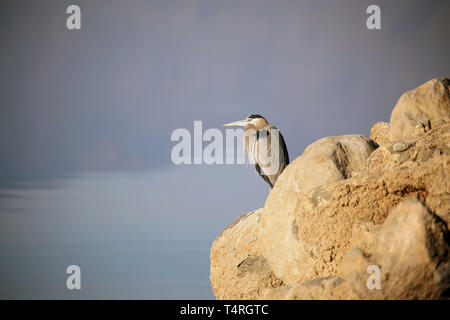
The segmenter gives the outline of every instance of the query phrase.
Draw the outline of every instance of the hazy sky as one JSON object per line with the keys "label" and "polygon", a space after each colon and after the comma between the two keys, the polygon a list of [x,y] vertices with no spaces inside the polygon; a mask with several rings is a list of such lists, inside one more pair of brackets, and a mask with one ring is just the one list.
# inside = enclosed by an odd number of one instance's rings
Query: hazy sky
{"label": "hazy sky", "polygon": [[[0,187],[1,246],[5,256],[12,257],[20,241],[34,242],[36,234],[53,235],[41,243],[49,248],[58,245],[58,240],[75,243],[67,233],[39,228],[35,225],[74,223],[75,237],[93,235],[92,246],[96,246],[103,233],[123,231],[114,241],[130,240],[138,229],[137,243],[145,247],[146,241],[175,240],[183,242],[204,241],[198,264],[202,281],[206,281],[209,245],[223,227],[244,212],[263,206],[268,191],[266,185],[245,166],[174,166],[170,159],[172,130],[179,128],[192,130],[194,120],[202,120],[204,128],[221,128],[221,124],[241,119],[252,113],[262,114],[283,132],[292,161],[309,145],[320,137],[353,133],[368,135],[372,125],[379,121],[388,121],[391,110],[402,93],[432,78],[450,75],[450,29],[448,25],[449,1],[285,0],[72,1],[4,1],[0,1]],[[73,2],[81,7],[82,30],[69,31],[66,27],[66,7]],[[382,30],[368,30],[366,9],[370,3],[381,6]],[[31,257],[25,252],[36,252],[30,244],[21,258],[16,256],[14,265],[2,267],[11,278],[15,268]],[[96,184],[89,199],[82,201],[76,195],[87,188],[86,182],[99,180],[105,184]],[[135,295],[129,287],[125,297],[159,297],[144,286],[141,293]],[[127,189],[126,193],[114,192],[103,198],[99,195],[109,186],[115,190]],[[143,193],[145,200],[136,204],[127,195]],[[195,291],[186,284],[184,292],[197,292],[199,297],[212,297],[200,289]],[[8,288],[20,296],[26,291],[26,286],[19,291],[11,281]],[[169,290],[163,297],[183,297]],[[63,198],[57,191],[59,187],[69,192]],[[110,212],[117,212],[121,219],[110,218]],[[62,204],[54,208],[54,199],[60,199]],[[71,218],[63,219],[59,212],[66,212]],[[93,297],[103,297],[100,289]],[[105,183],[102,174],[112,181]],[[142,264],[150,269],[152,262]],[[164,219],[156,223],[164,211]],[[147,228],[149,221],[156,225]]]}
{"label": "hazy sky", "polygon": [[[323,136],[350,133],[368,134],[372,123],[388,119],[391,110],[402,93],[434,77],[450,74],[448,13],[450,8],[448,1],[294,1],[253,0],[105,1],[75,1],[82,8],[82,31],[69,31],[66,27],[66,8],[72,1],[52,1],[2,1],[0,5],[0,151],[0,176],[7,180],[42,178],[61,175],[68,172],[157,169],[170,163],[170,134],[176,128],[192,128],[193,120],[204,120],[204,127],[217,127],[224,123],[240,119],[252,113],[260,113],[281,129],[294,159],[308,144]],[[366,28],[366,9],[369,3],[378,3],[382,9],[382,31],[371,31]]]}

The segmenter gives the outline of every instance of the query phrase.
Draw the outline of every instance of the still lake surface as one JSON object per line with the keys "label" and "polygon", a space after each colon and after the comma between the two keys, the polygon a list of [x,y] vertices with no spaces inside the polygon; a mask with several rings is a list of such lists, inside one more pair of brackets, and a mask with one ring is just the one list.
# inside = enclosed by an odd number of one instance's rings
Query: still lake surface
{"label": "still lake surface", "polygon": [[[174,167],[159,171],[134,173],[85,173],[39,185],[33,183],[19,187],[0,190],[0,298],[44,299],[214,299],[209,279],[209,251],[212,243],[221,230],[241,214],[263,206],[267,191],[264,184],[246,170],[235,166],[220,166],[204,168],[194,166]],[[66,285],[66,267],[73,264],[81,267],[81,290],[67,290]],[[247,179],[256,186],[249,192],[245,184],[237,183],[230,191],[230,187],[236,179]],[[211,181],[221,181],[224,183],[211,185]]]}

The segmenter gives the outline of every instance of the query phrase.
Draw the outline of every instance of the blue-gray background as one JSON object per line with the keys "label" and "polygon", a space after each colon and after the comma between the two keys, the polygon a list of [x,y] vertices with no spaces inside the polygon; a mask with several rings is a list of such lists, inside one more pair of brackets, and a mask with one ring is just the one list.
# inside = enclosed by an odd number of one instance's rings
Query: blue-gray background
{"label": "blue-gray background", "polygon": [[[389,120],[390,112],[401,94],[432,78],[450,75],[450,35],[448,21],[450,2],[442,1],[229,0],[91,1],[4,1],[0,2],[0,298],[181,298],[203,299],[213,298],[209,280],[209,251],[211,243],[224,227],[244,212],[262,207],[268,192],[268,186],[245,165],[173,165],[170,159],[172,130],[179,128],[192,129],[194,120],[202,120],[204,128],[219,128],[224,123],[241,119],[252,113],[261,113],[283,132],[292,160],[300,155],[306,146],[323,136],[357,133],[368,135],[374,122]],[[82,291],[68,291],[65,286],[65,268],[71,264],[80,265],[82,273]],[[66,27],[66,7],[73,3],[81,6],[82,30],[69,32]],[[371,31],[366,28],[366,9],[369,4],[379,4],[382,11],[382,30]]]}

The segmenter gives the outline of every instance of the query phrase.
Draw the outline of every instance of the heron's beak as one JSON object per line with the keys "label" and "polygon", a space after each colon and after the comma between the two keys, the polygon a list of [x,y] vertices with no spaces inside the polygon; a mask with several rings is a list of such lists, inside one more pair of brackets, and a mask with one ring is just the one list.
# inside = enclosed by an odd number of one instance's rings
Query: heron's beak
{"label": "heron's beak", "polygon": [[244,120],[242,120],[226,124],[223,125],[225,126],[246,126],[248,124],[248,120],[246,119]]}

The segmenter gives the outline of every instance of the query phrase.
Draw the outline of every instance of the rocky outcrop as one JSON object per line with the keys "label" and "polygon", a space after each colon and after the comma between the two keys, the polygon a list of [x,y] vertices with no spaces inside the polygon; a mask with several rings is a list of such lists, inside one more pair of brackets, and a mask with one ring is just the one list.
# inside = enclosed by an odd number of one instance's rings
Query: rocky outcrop
{"label": "rocky outcrop", "polygon": [[[259,236],[261,249],[271,268],[285,283],[289,284],[312,279],[322,274],[321,270],[335,254],[333,248],[337,240],[332,234],[343,232],[348,235],[349,230],[345,231],[339,229],[342,217],[337,216],[332,212],[327,212],[322,215],[314,213],[329,202],[333,194],[334,186],[340,182],[351,178],[364,163],[376,146],[372,141],[364,137],[351,135],[352,136],[330,137],[321,139],[306,148],[305,152],[288,166],[280,177],[267,199],[259,228]],[[324,264],[319,266],[323,259]]]}
{"label": "rocky outcrop", "polygon": [[[351,287],[355,290],[360,298],[419,299],[431,299],[446,296],[450,287],[449,277],[450,266],[448,258],[449,233],[445,222],[438,216],[432,213],[418,199],[410,199],[402,202],[392,210],[380,229],[375,235],[374,245],[369,255],[365,256],[361,250],[353,250],[346,255],[340,265],[339,273],[350,282]],[[368,277],[366,273],[367,269],[371,265],[380,267],[380,290],[368,290],[366,283]]]}
{"label": "rocky outcrop", "polygon": [[450,80],[446,78],[440,78],[431,80],[413,90],[407,92],[402,95],[391,114],[390,121],[391,126],[390,135],[392,141],[399,141],[412,138],[419,136],[435,127],[449,122],[450,116]]}
{"label": "rocky outcrop", "polygon": [[221,233],[214,243],[210,253],[211,265],[211,281],[214,293],[218,299],[258,299],[266,288],[274,288],[282,285],[282,281],[276,277],[263,256],[260,251],[257,231],[259,226],[262,209],[243,215],[236,220]]}
{"label": "rocky outcrop", "polygon": [[378,122],[371,128],[370,135],[371,140],[375,142],[380,145],[390,141],[390,124],[385,122]]}
{"label": "rocky outcrop", "polygon": [[[308,146],[302,155],[292,162],[279,177],[263,208],[241,217],[223,231],[213,244],[211,251],[211,283],[217,299],[432,299],[448,297],[450,289],[450,262],[448,224],[450,220],[450,123],[448,97],[448,79],[435,79],[402,96],[392,113],[390,124],[376,123],[371,131],[371,139],[356,135],[323,138]],[[379,280],[379,289],[367,282]],[[415,130],[425,122],[424,130]]]}

